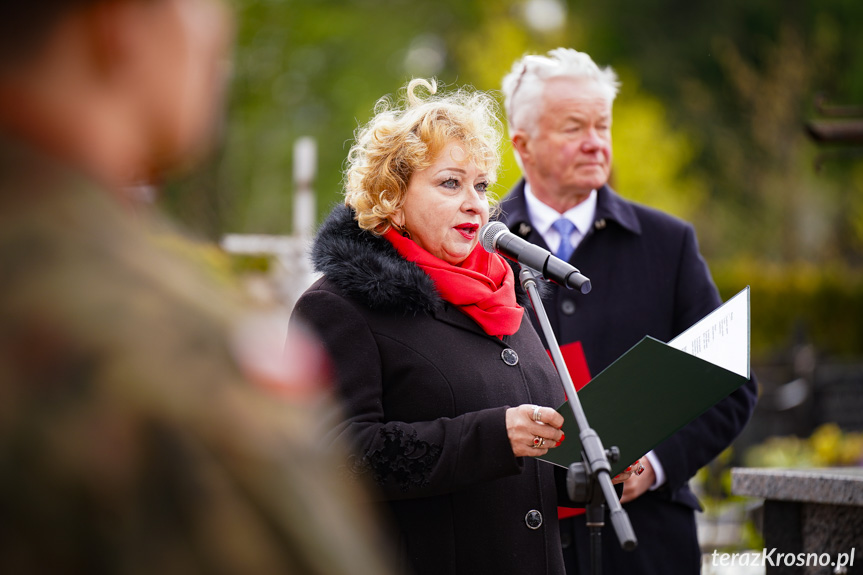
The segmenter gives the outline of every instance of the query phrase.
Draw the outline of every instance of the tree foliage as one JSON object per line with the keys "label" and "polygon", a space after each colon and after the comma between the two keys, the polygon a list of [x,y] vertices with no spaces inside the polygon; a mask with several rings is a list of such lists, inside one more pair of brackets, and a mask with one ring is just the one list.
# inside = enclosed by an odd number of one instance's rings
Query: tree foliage
{"label": "tree foliage", "polygon": [[[354,129],[368,120],[379,97],[397,92],[411,76],[435,76],[445,85],[495,90],[515,59],[527,52],[542,52],[562,44],[586,51],[599,63],[614,65],[623,79],[623,89],[614,107],[615,185],[622,194],[696,222],[704,251],[710,259],[745,258],[775,262],[842,260],[857,266],[863,255],[863,170],[859,159],[828,159],[815,171],[821,150],[805,137],[804,123],[817,115],[813,101],[820,92],[837,104],[863,103],[863,38],[857,33],[863,18],[863,3],[847,0],[694,3],[677,0],[610,0],[599,3],[553,0],[234,0],[238,25],[234,77],[222,142],[215,157],[201,173],[166,190],[165,201],[191,225],[213,236],[224,232],[291,233],[292,145],[299,136],[313,136],[318,140],[319,166],[316,184],[320,216],[340,198],[341,172]],[[505,191],[520,175],[507,146],[498,192]]]}

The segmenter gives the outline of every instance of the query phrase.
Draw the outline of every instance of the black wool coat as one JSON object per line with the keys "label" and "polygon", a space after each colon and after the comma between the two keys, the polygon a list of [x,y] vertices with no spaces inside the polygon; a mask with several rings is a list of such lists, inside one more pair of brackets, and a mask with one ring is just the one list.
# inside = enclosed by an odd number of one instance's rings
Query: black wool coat
{"label": "black wool coat", "polygon": [[[335,208],[318,234],[312,252],[313,263],[323,275],[297,302],[291,324],[302,323],[316,333],[332,358],[338,389],[345,403],[347,417],[334,431],[355,445],[354,472],[368,474],[377,485],[398,530],[398,555],[405,572],[434,575],[464,573],[525,574],[564,573],[556,515],[561,483],[560,468],[529,458],[514,457],[505,426],[505,409],[525,403],[556,407],[565,399],[558,378],[526,311],[519,332],[501,339],[488,335],[472,319],[440,298],[429,275],[400,255],[387,240],[359,229],[348,207]],[[511,366],[512,353],[516,351],[518,362]]]}
{"label": "black wool coat", "polygon": [[[593,290],[587,295],[554,287],[544,304],[559,343],[581,342],[590,373],[595,376],[646,335],[667,342],[722,304],[705,261],[700,254],[692,225],[659,211],[623,199],[606,185],[598,190],[595,220],[569,261],[591,279]],[[681,575],[699,572],[701,563],[694,512],[701,507],[688,485],[688,479],[730,445],[747,423],[754,409],[758,387],[753,379],[653,449],[666,472],[666,484],[625,505],[640,543],[634,552],[622,552],[608,523],[603,530],[603,566],[606,572],[646,575]],[[501,220],[517,235],[548,250],[540,233],[533,229],[524,196],[524,180],[520,181],[501,202]],[[571,569],[570,575],[590,573],[588,537],[583,516],[574,518],[577,533],[566,552],[568,561],[572,548],[577,548],[578,569]]]}

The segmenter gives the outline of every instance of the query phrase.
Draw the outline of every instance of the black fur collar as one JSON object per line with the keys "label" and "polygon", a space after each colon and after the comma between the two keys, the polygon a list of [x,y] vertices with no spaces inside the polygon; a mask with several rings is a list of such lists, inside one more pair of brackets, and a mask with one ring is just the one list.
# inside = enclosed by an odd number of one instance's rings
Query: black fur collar
{"label": "black fur collar", "polygon": [[[415,264],[404,259],[388,241],[361,229],[354,219],[352,209],[340,204],[330,214],[320,228],[311,250],[311,257],[315,270],[322,273],[348,296],[363,303],[372,309],[406,314],[429,313],[440,310],[445,304],[435,287],[433,280]],[[516,268],[516,296],[521,305],[528,306],[527,297],[519,284]]]}
{"label": "black fur collar", "polygon": [[321,226],[311,251],[311,259],[316,271],[321,272],[348,296],[376,310],[412,314],[439,310],[444,304],[430,277],[415,264],[404,259],[389,241],[361,229],[354,219],[352,209],[340,204],[334,209]]}

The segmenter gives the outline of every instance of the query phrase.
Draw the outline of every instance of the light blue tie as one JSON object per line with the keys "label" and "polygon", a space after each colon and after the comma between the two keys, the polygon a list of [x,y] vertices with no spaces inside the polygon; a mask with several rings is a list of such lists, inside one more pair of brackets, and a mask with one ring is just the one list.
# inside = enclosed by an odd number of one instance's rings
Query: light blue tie
{"label": "light blue tie", "polygon": [[574,249],[572,245],[571,238],[572,232],[576,230],[576,226],[569,220],[565,218],[560,218],[551,225],[561,236],[561,241],[555,256],[564,261],[568,261],[571,256]]}

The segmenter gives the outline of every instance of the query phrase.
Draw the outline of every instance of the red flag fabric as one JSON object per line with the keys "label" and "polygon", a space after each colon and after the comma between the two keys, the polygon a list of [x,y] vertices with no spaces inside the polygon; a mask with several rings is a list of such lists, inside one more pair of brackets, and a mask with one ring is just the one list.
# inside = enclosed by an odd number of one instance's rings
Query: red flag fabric
{"label": "red flag fabric", "polygon": [[[590,381],[591,377],[580,340],[560,346],[561,352],[576,390],[578,392]],[[584,509],[576,509],[565,507],[558,507],[558,518],[562,519],[579,515],[585,513]]]}

